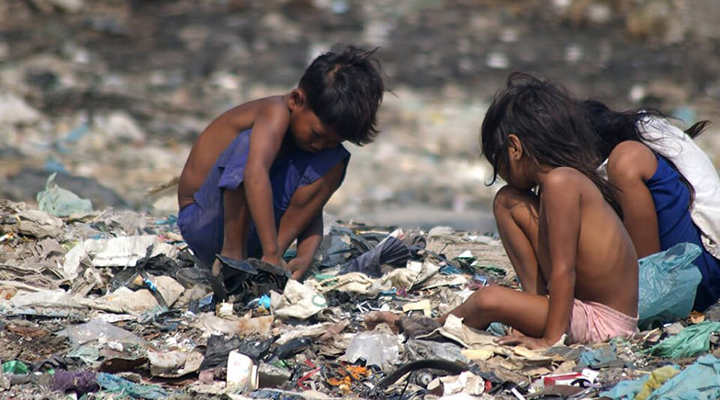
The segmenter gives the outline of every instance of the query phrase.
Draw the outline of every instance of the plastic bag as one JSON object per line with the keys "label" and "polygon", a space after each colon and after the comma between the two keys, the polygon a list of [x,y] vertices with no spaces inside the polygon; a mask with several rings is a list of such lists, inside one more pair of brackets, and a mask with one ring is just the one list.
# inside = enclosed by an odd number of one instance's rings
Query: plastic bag
{"label": "plastic bag", "polygon": [[664,357],[677,358],[691,357],[709,351],[710,347],[710,336],[716,332],[720,332],[720,322],[703,321],[702,323],[685,328],[678,334],[669,338],[654,346],[649,351],[653,354]]}
{"label": "plastic bag", "polygon": [[665,322],[685,317],[691,312],[695,299],[697,287],[702,277],[698,268],[691,262],[701,254],[701,249],[697,245],[689,243],[680,243],[663,252],[658,253],[645,257],[639,261],[639,302],[638,306],[639,320],[639,326],[643,328],[651,325],[656,321]]}
{"label": "plastic bag", "polygon": [[37,200],[39,209],[58,217],[67,217],[76,214],[87,214],[93,211],[91,200],[81,198],[74,193],[68,190],[60,188],[54,181],[57,173],[53,173],[48,179],[46,185],[46,189],[37,194]]}
{"label": "plastic bag", "polygon": [[393,334],[376,331],[370,332],[363,332],[354,336],[347,349],[344,359],[352,363],[356,362],[360,358],[366,360],[367,365],[377,365],[385,370],[398,361],[400,348],[398,342],[397,336]]}

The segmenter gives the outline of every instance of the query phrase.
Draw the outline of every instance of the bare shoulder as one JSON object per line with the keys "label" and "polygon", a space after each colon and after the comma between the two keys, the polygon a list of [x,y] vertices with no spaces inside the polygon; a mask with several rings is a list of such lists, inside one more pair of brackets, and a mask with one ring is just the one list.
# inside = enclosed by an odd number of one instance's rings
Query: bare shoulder
{"label": "bare shoulder", "polygon": [[235,107],[229,110],[221,117],[235,130],[251,129],[255,123],[259,118],[277,120],[280,122],[288,122],[290,114],[282,96],[273,96],[251,101]]}
{"label": "bare shoulder", "polygon": [[566,167],[557,167],[548,173],[543,184],[543,191],[562,192],[566,192],[574,190],[578,190],[580,185],[589,180],[586,176],[574,168]]}
{"label": "bare shoulder", "polygon": [[612,180],[641,179],[646,180],[651,178],[657,167],[657,160],[655,155],[651,149],[644,144],[636,141],[624,141],[616,146],[609,155],[607,169],[608,173],[608,177]]}

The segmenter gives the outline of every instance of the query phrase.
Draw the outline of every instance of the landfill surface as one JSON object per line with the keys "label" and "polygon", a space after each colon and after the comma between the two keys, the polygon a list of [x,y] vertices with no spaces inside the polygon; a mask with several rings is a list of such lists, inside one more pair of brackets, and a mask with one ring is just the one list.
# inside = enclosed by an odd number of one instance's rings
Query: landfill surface
{"label": "landfill surface", "polygon": [[[238,265],[234,284],[225,278],[227,293],[221,294],[207,269],[198,265],[182,240],[174,216],[160,218],[129,211],[87,211],[70,192],[53,185],[53,201],[40,203],[54,214],[70,213],[62,218],[23,203],[3,200],[0,243],[0,399],[213,399],[315,399],[338,398],[395,399],[425,398],[500,399],[600,398],[601,393],[615,399],[633,398],[644,389],[652,399],[676,399],[673,395],[693,389],[698,400],[720,395],[720,363],[717,334],[720,330],[720,307],[678,318],[660,320],[645,327],[632,338],[589,346],[558,343],[545,351],[498,345],[494,339],[507,333],[502,325],[492,324],[486,332],[469,328],[456,318],[449,318],[444,325],[417,326],[445,314],[484,286],[499,285],[520,289],[498,237],[437,226],[427,232],[343,223],[326,214],[324,239],[310,271],[302,282],[287,279],[287,274],[257,260]],[[384,311],[403,316],[393,327],[376,317]],[[671,393],[654,397],[653,391]]]}
{"label": "landfill surface", "polygon": [[[534,72],[562,82],[579,97],[597,97],[618,109],[659,108],[687,125],[703,118],[716,121],[697,141],[720,166],[720,26],[717,0],[425,0],[401,2],[382,0],[155,0],[0,0],[0,211],[0,399],[262,399],[285,400],[341,398],[386,399],[570,399],[705,400],[720,398],[719,304],[700,314],[667,306],[633,338],[588,346],[559,343],[544,352],[499,345],[494,340],[508,331],[497,323],[485,331],[472,330],[451,317],[443,327],[430,323],[488,284],[520,288],[495,229],[489,206],[499,185],[486,187],[490,167],[479,157],[478,134],[484,111],[510,70]],[[326,207],[325,239],[305,280],[299,283],[263,263],[226,261],[235,272],[231,285],[222,285],[198,265],[177,231],[174,177],[178,175],[195,138],[212,119],[235,104],[292,89],[310,59],[337,43],[359,44],[377,50],[390,87],[378,116],[382,132],[375,144],[350,148],[353,156],[345,182]],[[660,284],[641,287],[642,299],[678,295]],[[680,269],[655,277],[655,284],[693,278]],[[403,324],[378,323],[384,311],[402,315]]]}

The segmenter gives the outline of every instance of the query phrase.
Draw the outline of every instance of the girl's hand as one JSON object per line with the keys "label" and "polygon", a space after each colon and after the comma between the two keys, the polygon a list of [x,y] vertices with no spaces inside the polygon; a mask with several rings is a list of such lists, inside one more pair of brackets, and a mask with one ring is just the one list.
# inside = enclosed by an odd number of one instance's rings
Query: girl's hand
{"label": "girl's hand", "polygon": [[499,339],[498,343],[502,345],[518,346],[519,345],[527,348],[532,350],[535,349],[541,349],[551,347],[552,343],[542,338],[535,338],[516,334],[512,336],[505,336]]}

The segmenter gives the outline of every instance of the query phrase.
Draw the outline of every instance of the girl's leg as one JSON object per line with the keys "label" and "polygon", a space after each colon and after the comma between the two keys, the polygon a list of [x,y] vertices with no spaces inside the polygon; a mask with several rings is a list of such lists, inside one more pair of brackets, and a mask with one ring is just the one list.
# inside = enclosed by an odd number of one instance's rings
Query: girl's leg
{"label": "girl's leg", "polygon": [[653,198],[645,182],[651,178],[657,169],[657,159],[652,151],[648,147],[641,143],[633,141],[625,141],[615,147],[608,158],[607,172],[609,181],[619,189],[618,195],[624,216],[623,221],[635,247],[638,258],[644,257],[661,251],[657,216]]}
{"label": "girl's leg", "polygon": [[[493,285],[479,289],[465,302],[449,313],[463,319],[463,324],[479,329],[486,329],[491,322],[501,322],[511,326],[526,335],[534,337],[543,337],[549,303],[547,296],[530,294],[503,287]],[[441,319],[440,323],[444,325],[447,315]]]}
{"label": "girl's leg", "polygon": [[539,198],[532,192],[519,192],[506,185],[497,194],[494,200],[493,211],[504,248],[518,276],[524,292],[541,295],[547,294],[547,286],[546,279],[542,275],[537,255],[539,230],[538,223]]}

